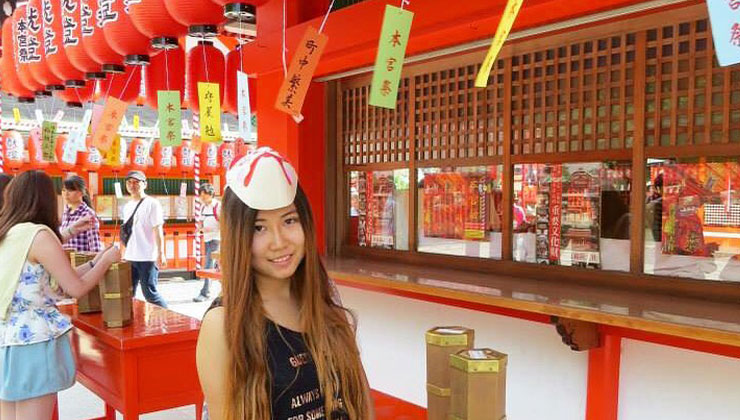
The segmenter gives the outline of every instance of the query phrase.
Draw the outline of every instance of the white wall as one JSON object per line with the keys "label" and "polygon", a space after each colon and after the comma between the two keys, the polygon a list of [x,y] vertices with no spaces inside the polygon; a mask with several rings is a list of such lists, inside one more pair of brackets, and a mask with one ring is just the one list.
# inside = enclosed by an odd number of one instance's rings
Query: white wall
{"label": "white wall", "polygon": [[740,360],[736,359],[631,340],[623,340],[620,379],[619,420],[643,420],[650,419],[695,420],[703,419],[720,420],[740,420]]}
{"label": "white wall", "polygon": [[562,343],[553,326],[475,311],[345,287],[339,287],[344,305],[356,311],[359,319],[359,338],[363,359],[371,386],[380,391],[421,406],[426,406],[426,370],[424,333],[431,327],[445,325],[460,325],[475,328],[477,347],[489,347],[509,355],[507,383],[507,420],[579,420],[585,417],[587,352],[574,352]]}

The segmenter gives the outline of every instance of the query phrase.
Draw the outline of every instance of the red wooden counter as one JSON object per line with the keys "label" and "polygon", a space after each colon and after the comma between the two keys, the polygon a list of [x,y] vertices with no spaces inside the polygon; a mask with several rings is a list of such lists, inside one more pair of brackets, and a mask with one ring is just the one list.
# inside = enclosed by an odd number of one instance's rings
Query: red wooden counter
{"label": "red wooden counter", "polygon": [[200,420],[203,402],[203,398],[196,370],[195,349],[201,321],[139,300],[134,300],[134,318],[132,324],[123,328],[108,328],[104,326],[101,313],[87,314],[78,314],[76,305],[61,306],[61,311],[70,316],[75,327],[71,336],[73,349],[77,364],[77,380],[102,399],[105,403],[106,416],[98,420],[115,420],[115,410],[122,412],[124,420],[137,420],[141,414],[194,404],[196,408],[196,418]]}

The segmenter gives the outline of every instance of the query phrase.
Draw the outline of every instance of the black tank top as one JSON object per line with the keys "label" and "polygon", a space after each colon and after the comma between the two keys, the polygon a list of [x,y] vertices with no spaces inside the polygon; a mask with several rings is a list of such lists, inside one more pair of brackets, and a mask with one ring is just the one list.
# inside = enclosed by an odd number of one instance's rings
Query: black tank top
{"label": "black tank top", "polygon": [[[268,356],[268,367],[271,379],[270,391],[271,391],[272,420],[315,420],[326,419],[324,403],[324,398],[320,390],[318,375],[309,350],[301,333],[282,327],[267,319],[266,326],[266,340]],[[348,420],[348,416],[342,411],[333,413],[329,420]],[[221,302],[219,297],[211,307],[221,306]]]}

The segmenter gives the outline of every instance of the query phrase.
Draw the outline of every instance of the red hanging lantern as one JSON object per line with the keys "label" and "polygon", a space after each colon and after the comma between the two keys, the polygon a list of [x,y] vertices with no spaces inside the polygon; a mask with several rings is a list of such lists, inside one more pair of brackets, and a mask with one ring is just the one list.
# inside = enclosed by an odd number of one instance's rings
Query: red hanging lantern
{"label": "red hanging lantern", "polygon": [[65,0],[60,8],[62,25],[62,30],[64,34],[62,41],[65,52],[70,63],[79,70],[85,73],[86,78],[91,79],[101,79],[105,76],[102,72],[101,64],[96,61],[89,55],[84,47],[82,42],[83,36],[87,36],[92,35],[85,30],[85,35],[83,35],[83,28],[90,25],[91,14],[90,7],[84,6],[80,0]]}
{"label": "red hanging lantern", "polygon": [[105,19],[102,23],[102,28],[106,39],[111,48],[119,54],[125,56],[125,63],[131,65],[145,65],[149,64],[149,56],[152,51],[149,46],[149,38],[137,30],[132,21],[129,12],[128,0],[110,0],[104,3],[110,8],[110,19]]}
{"label": "red hanging lantern", "polygon": [[124,57],[113,50],[106,40],[105,34],[102,28],[111,18],[110,4],[106,3],[103,9],[98,9],[98,0],[79,0],[81,7],[82,44],[87,54],[102,67],[103,71],[120,73],[125,70],[123,66]]}
{"label": "red hanging lantern", "polygon": [[206,37],[218,35],[218,26],[225,22],[222,8],[210,0],[190,0],[186,1],[178,0],[164,0],[167,10],[174,19],[181,24],[188,27],[190,35],[198,37]]}
{"label": "red hanging lantern", "polygon": [[130,104],[135,102],[139,95],[141,80],[141,68],[137,66],[126,66],[124,74],[108,74],[104,80],[100,81],[100,92],[107,97],[114,97]]}
{"label": "red hanging lantern", "polygon": [[72,65],[67,56],[64,46],[64,40],[65,36],[62,13],[62,2],[58,0],[54,1],[50,0],[41,0],[42,16],[46,57],[48,67],[55,76],[64,81],[66,85],[80,85],[84,82],[85,74],[81,71]]}
{"label": "red hanging lantern", "polygon": [[69,156],[74,158],[66,160],[64,155],[64,151],[70,142],[70,140],[68,136],[64,134],[60,134],[57,138],[55,153],[56,157],[57,165],[62,171],[67,172],[72,170],[76,167],[77,161],[77,153],[71,154]]}
{"label": "red hanging lantern", "polygon": [[91,136],[86,136],[86,145],[87,149],[86,152],[82,152],[80,155],[80,160],[83,166],[83,169],[88,172],[98,172],[102,165],[102,155],[96,147],[92,145],[92,140]]}
{"label": "red hanging lantern", "polygon": [[207,175],[212,175],[218,172],[219,168],[219,146],[215,143],[202,143],[201,152],[201,173]]}
{"label": "red hanging lantern", "polygon": [[192,175],[194,172],[194,152],[191,141],[187,140],[183,140],[181,145],[176,148],[175,153],[176,157],[177,167],[182,175],[186,177]]}
{"label": "red hanging lantern", "polygon": [[34,92],[28,89],[21,81],[17,72],[16,40],[13,35],[14,23],[14,19],[7,19],[3,22],[2,29],[2,45],[8,46],[5,52],[0,59],[0,73],[3,75],[0,78],[3,88],[6,92],[26,101],[34,99]]}
{"label": "red hanging lantern", "polygon": [[235,157],[235,144],[232,142],[223,142],[219,148],[220,167],[224,172],[228,170],[231,166],[234,161]]}
{"label": "red hanging lantern", "polygon": [[48,66],[46,54],[46,47],[44,37],[44,13],[42,7],[41,0],[30,0],[27,5],[26,12],[26,19],[28,26],[27,50],[31,73],[35,79],[49,90],[59,90],[63,89],[63,81],[55,75]]}
{"label": "red hanging lantern", "polygon": [[33,128],[30,132],[28,141],[29,161],[33,169],[42,169],[48,167],[50,163],[43,159],[42,143],[42,139],[41,130],[38,128]]}
{"label": "red hanging lantern", "polygon": [[55,92],[56,97],[64,101],[68,104],[73,103],[80,105],[92,101],[94,96],[95,82],[91,81],[86,81],[80,86],[66,87],[64,90]]}
{"label": "red hanging lantern", "polygon": [[5,161],[5,166],[15,172],[16,172],[24,165],[24,140],[21,134],[16,131],[13,130],[3,133],[3,146]]}
{"label": "red hanging lantern", "polygon": [[[241,46],[239,46],[227,54],[226,59],[225,87],[224,90],[224,111],[236,115],[238,114],[238,87],[237,72],[241,70]],[[254,112],[256,104],[256,79],[252,78],[248,78],[250,109]]]}
{"label": "red hanging lantern", "polygon": [[146,104],[155,110],[158,109],[158,91],[163,90],[180,91],[181,104],[184,100],[184,91],[185,79],[184,75],[185,65],[185,54],[181,48],[164,50],[164,51],[151,59],[151,64],[145,68],[146,75],[145,79],[146,95]]}
{"label": "red hanging lantern", "polygon": [[182,25],[174,19],[167,10],[164,0],[141,0],[130,5],[129,4],[130,16],[134,26],[142,33],[151,39],[151,44],[155,49],[177,48],[179,38],[187,35],[188,30],[187,26]]}
{"label": "red hanging lantern", "polygon": [[173,152],[173,148],[169,146],[167,147],[163,147],[158,139],[154,140],[153,154],[152,152],[155,173],[158,175],[164,175],[170,172],[174,164]]}
{"label": "red hanging lantern", "polygon": [[246,1],[224,0],[211,0],[215,3],[223,7],[224,16],[229,19],[245,22],[255,22],[256,18],[256,7],[263,4],[268,0],[252,0]]}
{"label": "red hanging lantern", "polygon": [[149,142],[139,138],[132,140],[130,147],[130,170],[136,170],[145,171],[149,166]]}
{"label": "red hanging lantern", "polygon": [[[25,4],[17,7],[13,14],[13,41],[16,59],[17,73],[22,85],[28,90],[35,92],[41,92],[45,91],[45,86],[36,80],[32,73],[30,68],[31,62],[28,48],[22,49],[18,41],[20,39],[29,39],[29,32],[26,15],[27,5]],[[35,48],[32,55],[38,55],[38,49]],[[9,45],[4,43],[2,45]]]}
{"label": "red hanging lantern", "polygon": [[212,42],[208,41],[199,41],[197,46],[193,48],[188,52],[187,59],[187,85],[190,109],[194,112],[199,112],[198,82],[202,82],[215,83],[219,84],[220,100],[223,105],[224,92],[225,59],[223,53],[213,46]]}

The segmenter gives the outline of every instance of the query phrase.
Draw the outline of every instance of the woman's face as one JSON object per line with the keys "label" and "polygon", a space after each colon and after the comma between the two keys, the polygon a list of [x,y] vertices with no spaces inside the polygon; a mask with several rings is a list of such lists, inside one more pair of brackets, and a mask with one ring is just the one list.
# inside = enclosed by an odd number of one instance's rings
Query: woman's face
{"label": "woman's face", "polygon": [[77,191],[62,188],[62,194],[65,201],[68,205],[75,206],[81,204],[83,195],[81,191]]}
{"label": "woman's face", "polygon": [[292,277],[305,255],[305,234],[294,204],[281,209],[266,211],[259,211],[255,223],[255,229],[252,244],[252,267],[260,276],[278,279],[286,279]]}

